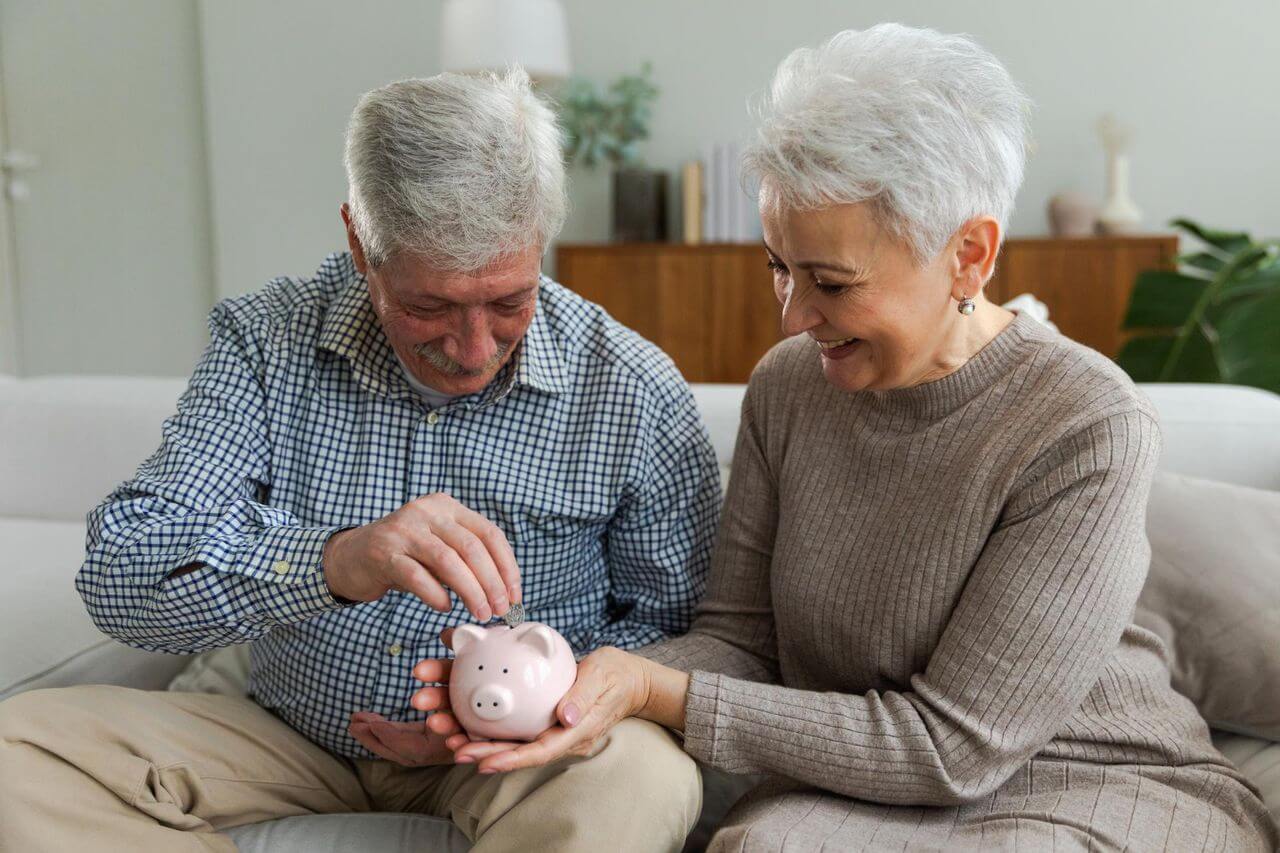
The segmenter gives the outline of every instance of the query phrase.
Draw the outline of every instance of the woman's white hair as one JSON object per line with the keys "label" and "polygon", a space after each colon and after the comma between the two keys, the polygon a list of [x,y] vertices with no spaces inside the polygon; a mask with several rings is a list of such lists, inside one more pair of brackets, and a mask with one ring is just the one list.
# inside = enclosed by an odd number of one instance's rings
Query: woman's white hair
{"label": "woman's white hair", "polygon": [[465,75],[451,74],[399,81],[367,93],[358,102],[347,128],[345,158],[351,216],[367,260],[376,267],[403,251],[445,269],[475,271],[510,253],[533,246],[544,247],[560,232],[567,210],[561,136],[551,109],[531,89],[529,76],[515,67],[504,74]]}
{"label": "woman's white hair", "polygon": [[906,243],[920,266],[938,255],[961,225],[976,215],[993,215],[1005,230],[1023,174],[1029,139],[1030,102],[996,58],[967,37],[883,23],[866,30],[842,31],[819,47],[796,49],[779,65],[770,90],[757,107],[760,121],[757,138],[744,154],[744,174],[760,184],[765,202],[805,209],[867,201],[878,224]]}

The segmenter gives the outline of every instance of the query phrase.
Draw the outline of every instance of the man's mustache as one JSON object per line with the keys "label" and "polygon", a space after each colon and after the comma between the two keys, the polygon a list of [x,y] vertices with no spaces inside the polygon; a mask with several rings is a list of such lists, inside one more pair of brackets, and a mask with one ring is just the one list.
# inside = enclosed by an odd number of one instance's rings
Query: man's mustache
{"label": "man's mustache", "polygon": [[444,354],[440,348],[430,343],[424,343],[413,346],[413,351],[441,374],[449,376],[480,376],[490,372],[497,368],[506,357],[513,345],[513,342],[498,342],[498,348],[494,355],[483,365],[476,369],[469,369]]}

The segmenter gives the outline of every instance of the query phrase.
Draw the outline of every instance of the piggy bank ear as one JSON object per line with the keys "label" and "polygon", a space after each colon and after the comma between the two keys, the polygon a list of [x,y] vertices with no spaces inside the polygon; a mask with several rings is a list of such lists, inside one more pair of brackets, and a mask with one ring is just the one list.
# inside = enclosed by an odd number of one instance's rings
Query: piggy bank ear
{"label": "piggy bank ear", "polygon": [[533,647],[537,653],[548,659],[554,657],[556,646],[556,633],[546,625],[529,625],[521,634],[519,641]]}
{"label": "piggy bank ear", "polygon": [[475,625],[464,625],[454,630],[452,637],[452,646],[455,653],[460,653],[473,644],[483,641],[485,634],[485,629]]}

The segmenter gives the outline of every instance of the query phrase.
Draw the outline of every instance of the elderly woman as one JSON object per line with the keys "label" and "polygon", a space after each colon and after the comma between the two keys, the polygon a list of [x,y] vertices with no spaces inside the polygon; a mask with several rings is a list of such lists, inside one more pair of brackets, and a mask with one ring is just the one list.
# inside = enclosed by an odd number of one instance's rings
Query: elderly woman
{"label": "elderly woman", "polygon": [[[456,759],[486,772],[507,771],[590,750],[617,720],[635,715],[683,732],[686,751],[715,767],[771,777],[735,807],[712,844],[717,849],[1051,847],[1264,849],[1277,841],[1256,793],[1214,748],[1193,705],[1171,689],[1162,644],[1130,621],[1149,563],[1143,516],[1161,441],[1155,412],[1109,360],[983,298],[1023,172],[1028,103],[997,60],[967,38],[887,25],[841,33],[819,48],[796,50],[779,67],[747,167],[759,179],[765,246],[787,336],[758,366],[748,388],[708,594],[689,635],[631,654],[605,648],[582,661],[578,682],[559,708],[560,725],[529,745],[471,743],[455,734]],[[425,688],[414,699],[420,708],[443,707],[441,688]],[[447,678],[445,664],[424,661],[416,673],[426,680]],[[436,715],[435,730],[452,729],[449,715]]]}

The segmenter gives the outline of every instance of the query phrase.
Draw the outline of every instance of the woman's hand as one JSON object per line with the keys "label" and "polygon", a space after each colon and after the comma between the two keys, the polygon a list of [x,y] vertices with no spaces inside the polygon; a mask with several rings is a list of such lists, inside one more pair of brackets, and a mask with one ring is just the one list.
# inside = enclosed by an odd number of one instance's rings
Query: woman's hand
{"label": "woman's hand", "polygon": [[[646,659],[607,646],[594,652],[579,662],[576,682],[558,705],[555,713],[559,722],[530,743],[483,741],[471,742],[463,732],[447,736],[445,744],[454,751],[457,763],[478,762],[478,772],[485,774],[543,765],[568,755],[591,755],[601,737],[622,719],[638,716],[674,727],[682,727],[684,699],[688,682],[687,674],[653,664]],[[680,720],[674,719],[669,711],[678,705]],[[417,700],[425,691],[415,695],[415,707],[419,707]],[[655,686],[663,695],[655,696]]]}

